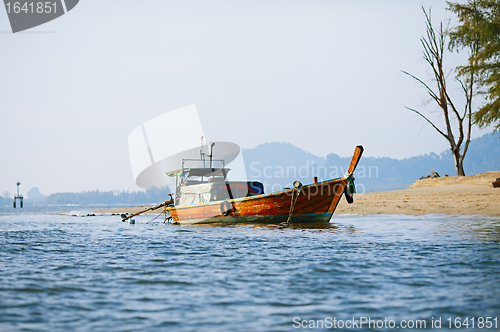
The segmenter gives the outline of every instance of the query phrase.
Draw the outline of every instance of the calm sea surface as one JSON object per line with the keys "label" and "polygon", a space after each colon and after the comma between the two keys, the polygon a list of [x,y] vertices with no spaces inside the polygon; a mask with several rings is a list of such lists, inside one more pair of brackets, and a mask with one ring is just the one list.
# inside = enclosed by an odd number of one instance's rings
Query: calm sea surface
{"label": "calm sea surface", "polygon": [[[334,216],[330,227],[316,228],[272,226],[182,227],[164,224],[160,218],[151,222],[152,216],[137,217],[135,225],[122,223],[119,216],[78,217],[60,214],[65,208],[1,208],[0,213],[0,331],[285,331],[293,331],[300,327],[318,327],[322,330],[396,331],[401,324],[414,325],[413,330],[447,330],[450,322],[468,320],[469,326],[454,330],[479,331],[500,331],[500,217],[478,216]],[[375,321],[369,329],[363,319]],[[441,319],[441,329],[434,326]]]}

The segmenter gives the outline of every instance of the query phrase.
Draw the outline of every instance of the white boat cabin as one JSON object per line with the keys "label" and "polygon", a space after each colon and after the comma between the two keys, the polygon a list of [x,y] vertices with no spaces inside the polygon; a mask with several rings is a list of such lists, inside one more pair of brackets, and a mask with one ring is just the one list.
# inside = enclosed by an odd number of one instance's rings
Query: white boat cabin
{"label": "white boat cabin", "polygon": [[176,176],[175,206],[183,206],[232,199],[247,197],[264,194],[264,188],[262,182],[252,181],[233,181],[229,182],[225,179],[230,169],[226,168],[185,168],[166,173],[169,176]]}

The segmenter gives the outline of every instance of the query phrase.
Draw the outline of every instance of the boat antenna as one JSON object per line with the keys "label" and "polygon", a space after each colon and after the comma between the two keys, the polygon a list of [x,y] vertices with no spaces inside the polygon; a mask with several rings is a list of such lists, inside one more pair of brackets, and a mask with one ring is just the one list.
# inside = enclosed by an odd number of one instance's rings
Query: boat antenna
{"label": "boat antenna", "polygon": [[215,144],[215,142],[211,142],[210,147],[211,145],[210,156],[210,168],[212,168],[212,163],[213,151],[213,147]]}
{"label": "boat antenna", "polygon": [[203,161],[203,167],[205,167],[205,157],[204,159],[205,153],[203,151],[204,142],[204,138],[205,137],[201,136],[201,140],[200,155],[200,160]]}

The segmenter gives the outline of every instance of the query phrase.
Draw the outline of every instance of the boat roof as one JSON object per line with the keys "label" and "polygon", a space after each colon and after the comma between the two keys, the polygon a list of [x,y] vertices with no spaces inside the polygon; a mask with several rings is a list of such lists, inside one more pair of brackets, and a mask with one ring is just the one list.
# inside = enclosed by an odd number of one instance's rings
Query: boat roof
{"label": "boat roof", "polygon": [[170,177],[181,174],[182,172],[187,173],[185,172],[189,172],[189,176],[209,177],[214,176],[221,176],[225,177],[229,171],[231,169],[227,168],[186,168],[182,169],[178,169],[170,172],[165,173]]}

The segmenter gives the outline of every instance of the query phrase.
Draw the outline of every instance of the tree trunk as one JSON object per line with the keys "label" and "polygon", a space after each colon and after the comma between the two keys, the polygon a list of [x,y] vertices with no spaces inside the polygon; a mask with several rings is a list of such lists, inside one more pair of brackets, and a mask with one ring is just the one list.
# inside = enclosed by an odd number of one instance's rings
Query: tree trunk
{"label": "tree trunk", "polygon": [[453,151],[452,152],[452,153],[454,157],[456,170],[457,172],[457,176],[465,176],[465,174],[463,166],[463,159],[460,155],[458,148],[457,150]]}

